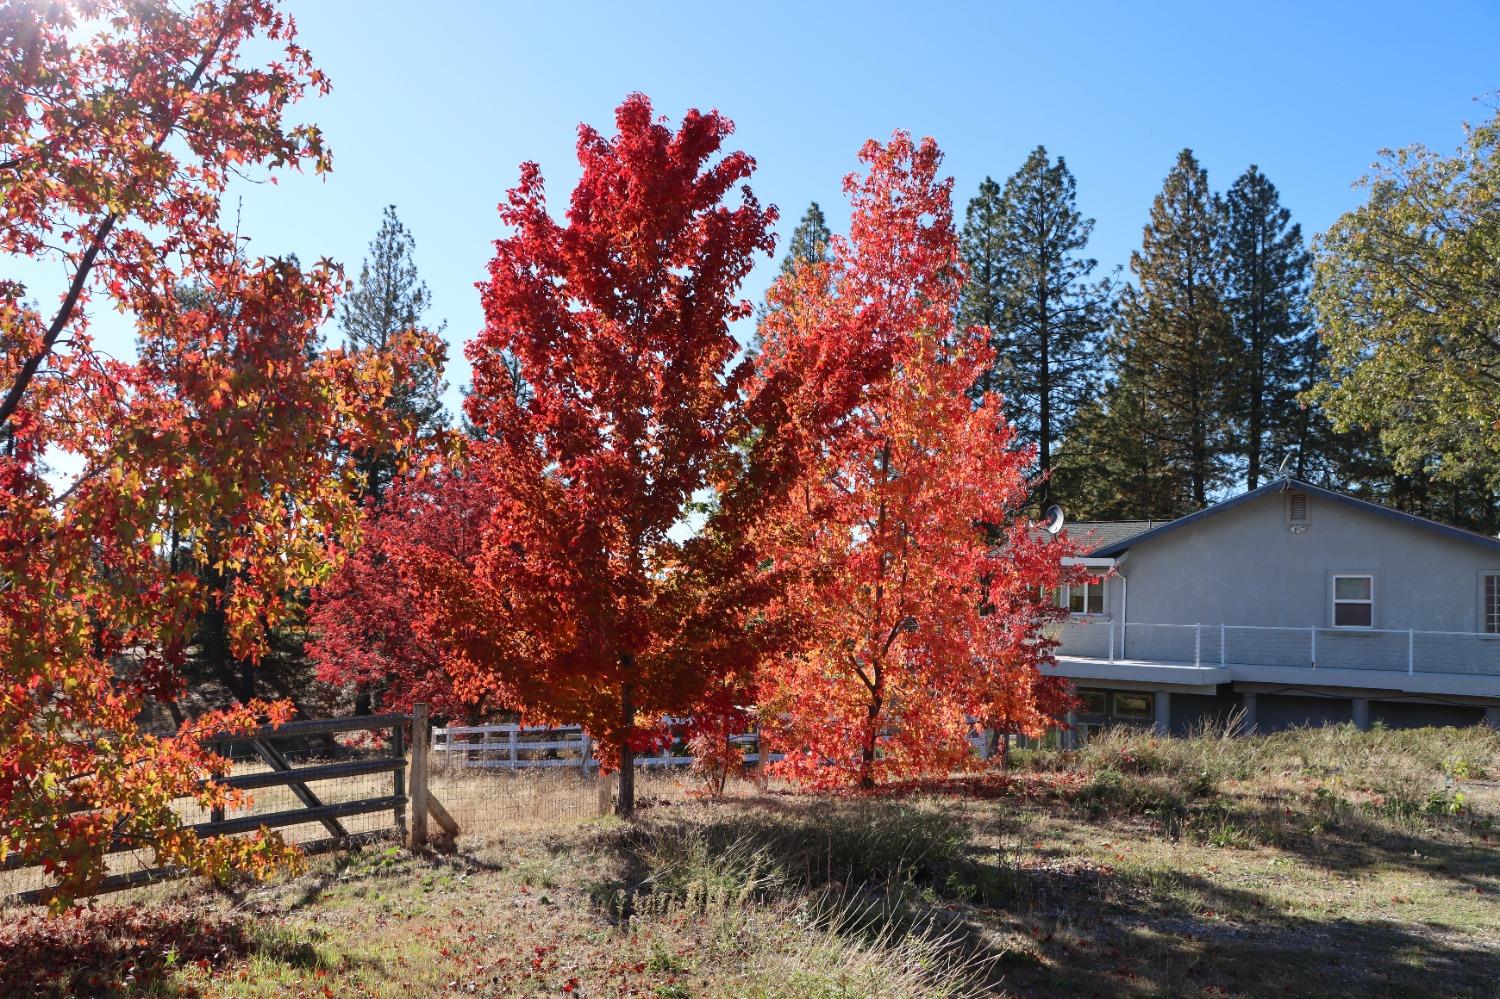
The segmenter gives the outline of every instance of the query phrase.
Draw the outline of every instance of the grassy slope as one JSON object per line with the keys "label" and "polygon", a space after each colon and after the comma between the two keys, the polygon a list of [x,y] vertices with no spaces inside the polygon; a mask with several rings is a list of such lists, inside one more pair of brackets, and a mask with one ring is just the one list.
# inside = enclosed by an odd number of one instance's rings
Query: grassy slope
{"label": "grassy slope", "polygon": [[587,823],[471,847],[455,858],[414,859],[394,848],[319,863],[301,878],[232,895],[184,887],[136,912],[109,906],[63,933],[48,923],[11,920],[1,944],[0,993],[292,996],[579,995],[806,997],[936,995],[1494,995],[1500,978],[1500,857],[1494,825],[1500,810],[1500,735],[1480,730],[1360,733],[1341,728],[1228,740],[1209,734],[1185,741],[1126,736],[1099,739],[1077,757],[1053,754],[1019,757],[1014,776],[924,788],[876,801],[770,794],[724,804],[660,807],[637,824]]}

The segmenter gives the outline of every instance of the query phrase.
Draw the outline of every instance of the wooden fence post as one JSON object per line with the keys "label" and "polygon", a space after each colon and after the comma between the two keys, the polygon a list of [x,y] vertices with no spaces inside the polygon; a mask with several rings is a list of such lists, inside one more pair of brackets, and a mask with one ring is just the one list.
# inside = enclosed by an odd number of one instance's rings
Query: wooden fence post
{"label": "wooden fence post", "polygon": [[613,774],[606,774],[600,770],[596,771],[598,800],[597,802],[598,816],[603,817],[611,814],[613,807],[612,796]]}
{"label": "wooden fence post", "polygon": [[428,794],[428,752],[430,739],[427,703],[415,703],[412,709],[412,729],[408,789],[410,822],[409,827],[409,848],[414,849],[424,847],[427,843],[429,805]]}

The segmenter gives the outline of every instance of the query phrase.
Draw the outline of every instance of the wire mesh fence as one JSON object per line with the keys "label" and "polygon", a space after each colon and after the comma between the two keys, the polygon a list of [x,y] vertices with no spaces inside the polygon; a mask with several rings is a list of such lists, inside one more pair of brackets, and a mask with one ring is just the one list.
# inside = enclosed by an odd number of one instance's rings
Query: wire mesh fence
{"label": "wire mesh fence", "polygon": [[[224,781],[242,791],[241,807],[222,812],[204,807],[191,798],[179,798],[170,805],[184,826],[196,827],[200,836],[247,836],[267,826],[288,842],[313,850],[399,834],[406,821],[404,733],[405,716],[388,716],[382,719],[363,718],[293,723],[284,729],[217,740],[218,751],[232,761]],[[130,848],[131,844],[120,840],[106,857],[104,891],[145,882],[155,871],[165,878],[175,873],[170,869],[157,871],[155,853],[148,847]],[[13,855],[0,865],[0,897],[15,896],[28,901],[27,893],[43,892],[55,882],[41,866],[19,867],[19,855]]]}

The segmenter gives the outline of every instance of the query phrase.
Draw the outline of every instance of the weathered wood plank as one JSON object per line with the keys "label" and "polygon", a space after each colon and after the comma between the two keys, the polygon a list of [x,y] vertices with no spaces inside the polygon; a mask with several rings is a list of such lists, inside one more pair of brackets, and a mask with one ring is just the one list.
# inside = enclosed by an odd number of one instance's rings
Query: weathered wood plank
{"label": "weathered wood plank", "polygon": [[424,847],[427,841],[427,822],[429,809],[428,786],[428,764],[427,755],[430,738],[428,728],[428,706],[424,703],[417,703],[412,706],[412,724],[408,794],[411,802],[409,846],[413,849]]}
{"label": "weathered wood plank", "polygon": [[[191,875],[191,870],[178,866],[146,869],[107,876],[92,894],[96,896]],[[327,838],[300,845],[301,852],[310,856],[342,849],[350,849],[390,839],[388,829],[354,834],[339,838]],[[49,900],[54,889],[49,887],[28,890],[7,896],[19,904],[41,904]]]}
{"label": "weathered wood plank", "polygon": [[437,798],[429,793],[427,799],[429,814],[450,837],[458,837],[460,830],[459,825]]}
{"label": "weathered wood plank", "polygon": [[397,714],[382,715],[354,716],[345,718],[305,720],[293,721],[279,727],[264,727],[250,733],[216,735],[204,740],[215,744],[246,742],[256,739],[283,738],[389,728],[405,724],[407,716]]}
{"label": "weathered wood plank", "polygon": [[268,771],[235,775],[225,778],[219,782],[231,787],[246,790],[283,785],[294,782],[308,783],[323,780],[340,779],[392,771],[406,764],[404,760],[388,757],[297,768],[290,771]]}
{"label": "weathered wood plank", "polygon": [[[295,774],[294,769],[289,761],[266,740],[258,739],[252,742],[252,746],[260,757],[276,771],[289,774]],[[310,809],[316,809],[323,806],[322,800],[301,780],[292,780],[286,786]],[[334,837],[347,836],[347,832],[336,819],[329,818],[321,820],[326,830]],[[213,821],[223,821],[223,816],[215,816]]]}
{"label": "weathered wood plank", "polygon": [[326,818],[341,818],[384,810],[404,809],[408,799],[404,794],[379,797],[265,814],[233,817],[217,823],[212,822],[202,823],[188,827],[202,836],[232,835],[254,831],[262,827],[275,828],[312,822],[320,822]]}

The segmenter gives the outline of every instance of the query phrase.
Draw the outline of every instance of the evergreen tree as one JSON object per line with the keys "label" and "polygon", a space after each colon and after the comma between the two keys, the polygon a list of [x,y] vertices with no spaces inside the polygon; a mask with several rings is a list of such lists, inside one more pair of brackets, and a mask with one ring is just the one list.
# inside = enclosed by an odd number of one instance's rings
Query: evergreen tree
{"label": "evergreen tree", "polygon": [[1039,502],[1045,507],[1054,491],[1050,482],[1054,454],[1080,406],[1098,394],[1099,361],[1106,328],[1110,283],[1089,281],[1097,261],[1083,255],[1094,223],[1077,212],[1075,182],[1062,157],[1050,162],[1046,149],[1038,146],[997,195],[995,182],[987,178],[968,208],[961,247],[970,276],[959,311],[960,324],[988,326],[997,362],[981,381],[982,388],[1002,392],[1008,418],[1038,450]]}
{"label": "evergreen tree", "polygon": [[[339,304],[339,323],[350,346],[384,351],[391,348],[397,335],[421,327],[430,304],[429,291],[417,272],[414,239],[400,221],[394,205],[385,207],[380,228],[370,244],[355,287]],[[395,387],[388,404],[397,416],[410,419],[423,435],[445,429],[449,420],[440,398],[446,387],[440,367],[416,369],[409,381]],[[395,454],[363,452],[355,456],[356,468],[365,476],[367,494],[378,501],[396,473]]]}
{"label": "evergreen tree", "polygon": [[1235,444],[1232,426],[1235,372],[1233,329],[1226,302],[1225,211],[1222,200],[1209,189],[1207,174],[1189,149],[1183,149],[1154,202],[1141,249],[1132,253],[1130,266],[1137,282],[1123,292],[1115,340],[1123,391],[1140,392],[1143,437],[1154,442],[1169,478],[1184,478],[1187,488],[1180,507],[1167,512],[1174,516],[1207,505],[1210,493],[1226,483]]}
{"label": "evergreen tree", "polygon": [[[782,276],[788,275],[800,264],[826,261],[830,259],[829,246],[832,234],[820,205],[812,201],[789,238],[786,252],[779,265],[778,274]],[[761,326],[767,314],[773,307],[768,301],[757,308],[756,327],[746,351],[750,357],[757,357],[763,349]]]}
{"label": "evergreen tree", "polygon": [[817,202],[812,202],[795,228],[788,242],[787,251],[781,262],[779,272],[785,274],[791,272],[798,263],[829,260],[828,250],[831,234],[823,212]]}
{"label": "evergreen tree", "polygon": [[[1265,468],[1276,468],[1281,450],[1310,444],[1311,423],[1321,415],[1298,407],[1295,400],[1312,336],[1306,300],[1310,258],[1303,245],[1300,226],[1292,223],[1274,185],[1253,165],[1233,184],[1226,197],[1227,304],[1231,318],[1236,362],[1231,407],[1242,445],[1247,487],[1253,489],[1259,485]],[[1305,469],[1311,455],[1300,455],[1297,467]]]}
{"label": "evergreen tree", "polygon": [[[991,331],[991,343],[997,350],[995,362],[984,374],[975,387],[976,393],[1000,392],[1004,395],[1013,380],[1007,369],[1014,359],[998,340],[1004,328],[1004,304],[1007,286],[1004,245],[1006,235],[1004,194],[1000,184],[987,176],[966,208],[964,224],[961,231],[959,249],[966,268],[965,281],[956,314],[957,328],[983,327]],[[1007,416],[1015,422],[1007,393]]]}
{"label": "evergreen tree", "polygon": [[1169,452],[1157,435],[1159,421],[1153,420],[1141,380],[1121,377],[1110,383],[1100,397],[1080,407],[1054,470],[1054,490],[1074,520],[1100,520],[1171,519],[1187,508],[1190,485],[1184,465],[1167,459]]}

